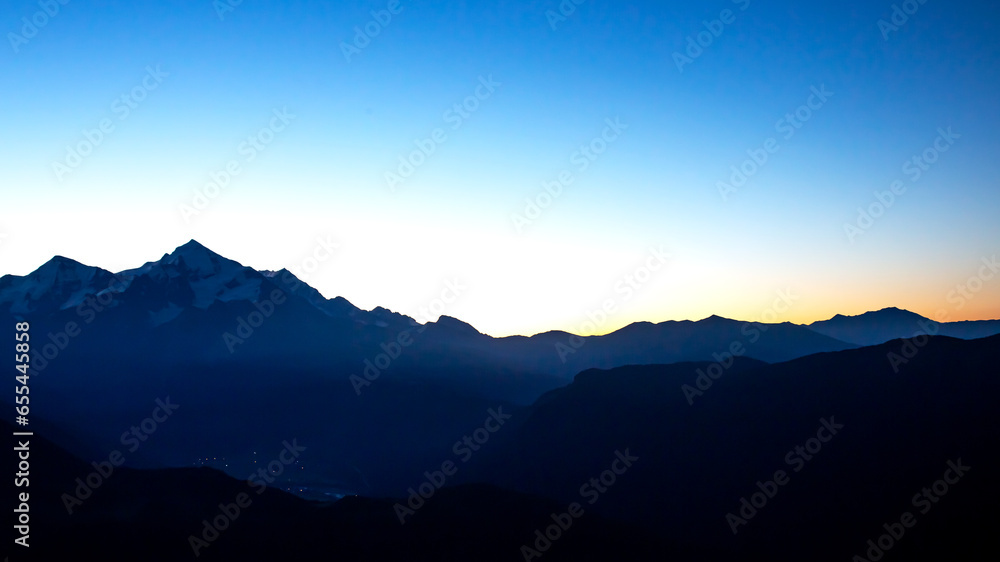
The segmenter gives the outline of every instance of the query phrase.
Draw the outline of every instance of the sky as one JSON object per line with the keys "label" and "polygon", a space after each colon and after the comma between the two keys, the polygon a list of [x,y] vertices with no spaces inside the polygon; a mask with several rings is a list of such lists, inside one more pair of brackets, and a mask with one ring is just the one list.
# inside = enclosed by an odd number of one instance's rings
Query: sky
{"label": "sky", "polygon": [[364,310],[381,306],[413,316],[455,284],[461,289],[442,310],[496,337],[561,329],[577,333],[607,333],[635,321],[696,320],[714,314],[736,319],[807,322],[895,306],[940,320],[1000,319],[1000,279],[992,259],[1000,253],[998,6],[983,2],[834,2],[811,4],[751,0],[694,2],[544,1],[509,2],[185,0],[159,1],[8,0],[0,10],[0,74],[5,132],[0,141],[0,274],[27,274],[56,254],[114,271],[137,267],[191,240],[256,269],[290,268],[328,297],[343,296]]}

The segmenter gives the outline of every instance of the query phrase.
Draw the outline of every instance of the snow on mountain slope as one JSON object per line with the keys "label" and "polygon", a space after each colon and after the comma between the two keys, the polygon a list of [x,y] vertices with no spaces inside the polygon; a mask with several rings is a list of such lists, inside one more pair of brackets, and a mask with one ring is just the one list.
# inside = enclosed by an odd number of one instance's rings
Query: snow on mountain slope
{"label": "snow on mountain slope", "polygon": [[13,314],[44,312],[73,308],[81,304],[87,296],[107,291],[121,291],[124,285],[110,272],[97,267],[88,266],[61,256],[56,256],[31,273],[25,276],[6,275],[0,278],[0,310],[6,309]]}
{"label": "snow on mountain slope", "polygon": [[192,240],[154,262],[149,262],[138,268],[121,272],[122,276],[133,279],[145,276],[157,282],[181,281],[187,283],[193,291],[194,297],[191,305],[197,308],[206,309],[217,300],[225,302],[237,300],[256,300],[259,296],[262,276],[251,268],[245,266],[216,254],[196,241]]}
{"label": "snow on mountain slope", "polygon": [[26,276],[7,275],[0,278],[0,310],[13,314],[48,314],[77,307],[90,298],[111,293],[115,300],[126,303],[133,311],[144,312],[151,326],[159,326],[175,320],[188,308],[206,310],[216,302],[257,301],[262,298],[262,286],[273,284],[331,317],[347,319],[362,325],[384,327],[397,324],[401,326],[414,322],[409,317],[380,308],[370,311],[360,310],[343,297],[327,298],[287,270],[274,271],[258,271],[215,253],[194,239],[155,260],[136,268],[122,271],[117,274],[58,256]]}

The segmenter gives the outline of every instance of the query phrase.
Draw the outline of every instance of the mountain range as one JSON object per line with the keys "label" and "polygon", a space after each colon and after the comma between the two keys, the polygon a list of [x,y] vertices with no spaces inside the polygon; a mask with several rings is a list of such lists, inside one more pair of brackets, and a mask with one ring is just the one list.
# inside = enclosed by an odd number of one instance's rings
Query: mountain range
{"label": "mountain range", "polygon": [[[351,367],[364,366],[364,359],[383,353],[379,345],[396,340],[401,332],[418,327],[416,319],[381,308],[363,311],[342,297],[327,298],[287,270],[261,272],[220,256],[193,240],[156,260],[118,274],[57,256],[26,276],[0,276],[0,310],[14,316],[46,321],[79,318],[89,324],[101,316],[114,316],[118,329],[154,331],[174,343],[186,333],[199,339],[185,350],[190,360],[209,361],[287,355],[315,365],[332,366],[339,360],[349,358]],[[532,375],[539,385],[528,392],[495,390],[501,397],[530,401],[539,392],[558,386],[583,369],[710,359],[727,350],[734,341],[745,344],[746,356],[768,362],[783,361],[814,353],[871,345],[936,329],[942,335],[970,339],[1000,333],[1000,320],[938,323],[907,311],[889,308],[856,316],[839,316],[807,325],[750,323],[713,316],[700,321],[637,322],[606,335],[581,337],[557,330],[529,336],[491,337],[448,315],[422,325],[413,347],[426,356],[443,354],[480,367],[485,362]],[[283,324],[292,331],[288,337],[266,338],[266,345],[244,345],[236,332],[240,319],[255,312],[254,304],[266,301],[277,290],[287,297],[266,324]],[[115,352],[143,354],[148,349],[134,348]],[[294,334],[315,329],[312,338]]]}
{"label": "mountain range", "polygon": [[[448,315],[429,323],[383,308],[364,311],[342,297],[327,298],[289,271],[254,270],[191,241],[155,261],[116,273],[57,256],[26,276],[0,276],[0,312],[9,316],[0,333],[13,342],[16,322],[31,323],[31,425],[41,452],[36,511],[51,533],[47,556],[66,556],[55,537],[68,537],[80,552],[100,552],[110,537],[128,536],[112,559],[175,559],[190,552],[185,533],[196,530],[292,442],[304,447],[301,457],[277,474],[241,525],[201,554],[211,559],[248,559],[265,552],[289,552],[310,560],[338,552],[343,559],[526,559],[522,547],[535,544],[535,533],[579,503],[587,514],[544,559],[661,559],[664,555],[681,560],[845,560],[865,552],[924,486],[932,486],[952,461],[974,467],[891,553],[899,559],[968,555],[988,544],[1000,498],[998,383],[999,321],[938,323],[895,307],[803,325],[746,322],[713,316],[699,321],[638,322],[606,335],[581,337],[560,331],[496,339]],[[65,495],[117,453],[124,464],[74,515],[66,517]],[[411,508],[427,485],[437,490],[423,508]],[[268,537],[266,529],[278,529],[298,546]],[[173,413],[161,419],[163,404],[175,404]]]}

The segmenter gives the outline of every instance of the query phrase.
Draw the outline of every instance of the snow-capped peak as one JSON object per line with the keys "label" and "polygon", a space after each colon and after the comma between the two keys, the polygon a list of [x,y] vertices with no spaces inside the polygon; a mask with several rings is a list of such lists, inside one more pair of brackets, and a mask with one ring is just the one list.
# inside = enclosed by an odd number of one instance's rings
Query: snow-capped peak
{"label": "snow-capped peak", "polygon": [[215,253],[195,240],[191,240],[155,262],[149,262],[138,268],[121,272],[120,275],[129,278],[147,277],[160,282],[176,281],[189,284],[194,295],[191,305],[200,308],[208,308],[214,301],[255,300],[259,294],[262,277],[252,269]]}
{"label": "snow-capped peak", "polygon": [[81,303],[86,296],[109,288],[115,279],[112,273],[102,269],[86,265],[71,259],[60,256],[55,256],[30,274],[22,276],[5,275],[0,282],[0,306],[9,306],[10,312],[16,314],[34,312],[44,309],[64,309],[74,307]]}

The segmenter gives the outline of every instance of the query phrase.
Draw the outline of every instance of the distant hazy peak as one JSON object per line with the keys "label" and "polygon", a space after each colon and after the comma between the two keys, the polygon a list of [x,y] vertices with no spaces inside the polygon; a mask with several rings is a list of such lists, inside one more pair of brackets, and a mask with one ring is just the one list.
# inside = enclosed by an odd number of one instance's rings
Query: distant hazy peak
{"label": "distant hazy peak", "polygon": [[483,335],[478,330],[471,325],[454,317],[442,315],[433,324],[440,327],[463,333],[466,333],[474,335]]}

